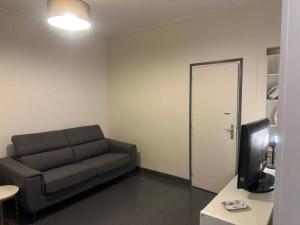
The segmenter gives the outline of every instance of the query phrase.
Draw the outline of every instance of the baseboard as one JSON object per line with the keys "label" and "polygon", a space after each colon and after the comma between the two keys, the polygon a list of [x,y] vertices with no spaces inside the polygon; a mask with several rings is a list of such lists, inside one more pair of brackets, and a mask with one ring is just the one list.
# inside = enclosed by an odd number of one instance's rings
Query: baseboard
{"label": "baseboard", "polygon": [[140,167],[137,167],[137,171],[139,171],[150,174],[157,176],[159,176],[165,178],[170,179],[179,183],[188,184],[186,185],[191,185],[191,181],[188,179],[183,178],[168,174],[153,170]]}

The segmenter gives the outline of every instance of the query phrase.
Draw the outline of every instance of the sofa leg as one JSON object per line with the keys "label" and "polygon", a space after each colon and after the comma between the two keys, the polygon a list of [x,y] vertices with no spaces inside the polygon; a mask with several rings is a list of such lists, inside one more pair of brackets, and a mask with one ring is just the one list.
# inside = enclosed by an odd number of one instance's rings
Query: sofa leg
{"label": "sofa leg", "polygon": [[33,212],[35,213],[32,213],[32,224],[35,224],[37,215],[37,212]]}

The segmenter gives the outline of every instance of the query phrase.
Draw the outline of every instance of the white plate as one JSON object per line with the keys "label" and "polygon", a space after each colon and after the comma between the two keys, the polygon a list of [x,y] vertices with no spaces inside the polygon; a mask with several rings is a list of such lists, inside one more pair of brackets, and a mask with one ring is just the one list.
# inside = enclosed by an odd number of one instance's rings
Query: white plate
{"label": "white plate", "polygon": [[226,201],[222,202],[222,203],[225,208],[225,209],[230,210],[232,210],[245,209],[249,207],[247,203],[243,201],[239,200],[233,200],[231,201]]}

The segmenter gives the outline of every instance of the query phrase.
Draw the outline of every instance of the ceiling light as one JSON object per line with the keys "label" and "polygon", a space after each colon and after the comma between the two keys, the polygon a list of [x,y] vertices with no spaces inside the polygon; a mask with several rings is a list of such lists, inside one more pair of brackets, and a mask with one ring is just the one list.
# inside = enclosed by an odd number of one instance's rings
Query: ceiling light
{"label": "ceiling light", "polygon": [[90,19],[90,8],[88,4],[81,0],[48,0],[48,23],[53,26],[63,29],[73,31],[85,30],[91,28]]}

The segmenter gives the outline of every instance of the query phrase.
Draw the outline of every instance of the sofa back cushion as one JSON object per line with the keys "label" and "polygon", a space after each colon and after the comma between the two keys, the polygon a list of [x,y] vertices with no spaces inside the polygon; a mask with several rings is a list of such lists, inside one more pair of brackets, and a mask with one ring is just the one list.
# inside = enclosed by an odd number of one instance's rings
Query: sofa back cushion
{"label": "sofa back cushion", "polygon": [[104,139],[104,136],[102,131],[99,125],[90,125],[92,126],[76,127],[78,128],[65,129],[64,132],[68,141],[70,145],[75,146],[73,145],[78,145],[90,142],[99,140]]}
{"label": "sofa back cushion", "polygon": [[37,170],[42,171],[46,171],[51,169],[69,164],[75,162],[75,158],[71,148],[69,147],[65,147],[67,148],[58,149],[40,153],[22,156],[18,158],[21,162],[30,167]]}
{"label": "sofa back cushion", "polygon": [[97,140],[99,141],[95,141],[79,145],[78,145],[71,147],[73,148],[76,160],[79,161],[89,158],[105,153],[109,151],[109,145],[107,141],[103,140]]}
{"label": "sofa back cushion", "polygon": [[36,169],[40,171],[44,171],[68,164],[88,158],[105,153],[109,150],[108,143],[104,140],[104,136],[99,125],[94,125],[88,126],[67,129],[60,131],[52,131],[39,133],[19,135],[12,136],[12,141],[18,160],[32,168]]}
{"label": "sofa back cushion", "polygon": [[103,133],[99,125],[94,125],[90,126],[87,126],[68,129],[64,130],[66,137],[74,152],[76,160],[79,161],[102,154],[108,151],[109,150],[109,146],[107,142],[105,141]]}
{"label": "sofa back cushion", "polygon": [[19,135],[15,135],[11,138],[14,148],[15,152],[17,156],[21,156],[39,153],[46,152],[51,150],[63,148],[68,146],[68,142],[66,138],[64,133],[61,131],[51,131],[47,132],[38,133]]}

